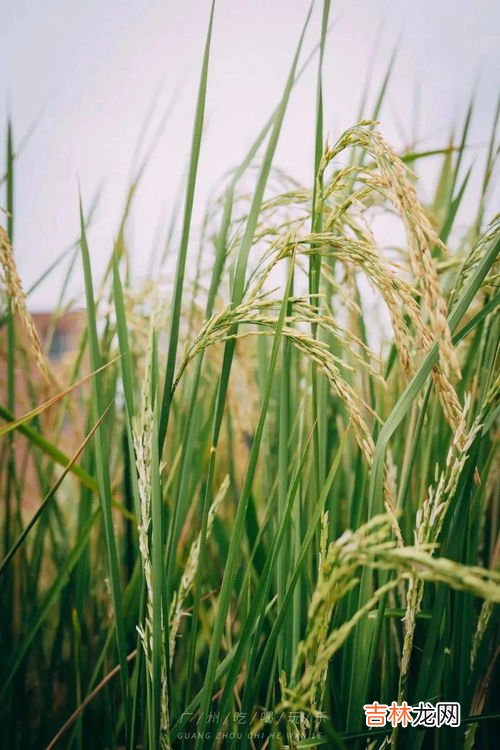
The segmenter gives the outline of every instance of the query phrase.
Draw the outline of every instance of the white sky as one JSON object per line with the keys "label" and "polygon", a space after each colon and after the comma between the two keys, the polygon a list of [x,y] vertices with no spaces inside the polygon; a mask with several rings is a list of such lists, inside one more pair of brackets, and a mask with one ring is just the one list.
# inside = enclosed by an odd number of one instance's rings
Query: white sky
{"label": "white sky", "polygon": [[[188,159],[197,85],[209,10],[209,0],[85,0],[0,0],[0,131],[2,151],[7,113],[11,113],[17,142],[36,120],[36,127],[16,166],[15,251],[26,288],[78,233],[78,180],[87,205],[99,184],[105,188],[90,242],[97,272],[109,253],[130,173],[134,145],[149,106],[155,101],[151,133],[176,89],[180,92],[139,194],[131,234],[137,271],[142,273],[157,227],[167,223]],[[398,38],[399,52],[381,123],[382,131],[397,145],[411,140],[416,84],[419,88],[419,135],[425,148],[445,145],[453,123],[461,124],[472,91],[476,92],[476,108],[471,140],[476,146],[487,142],[498,92],[500,64],[500,0],[333,0],[331,17],[336,23],[329,40],[325,66],[325,130],[334,138],[355,121],[367,69],[372,68],[374,96]],[[202,145],[196,215],[200,215],[212,188],[222,174],[242,159],[256,134],[278,102],[308,7],[308,0],[221,0],[217,1],[209,76],[205,135]],[[309,184],[311,176],[316,65],[312,65],[294,92],[275,163],[296,178]],[[30,303],[37,308],[51,306],[60,276],[55,276],[36,291]],[[322,4],[317,2],[304,48],[307,53],[318,39]],[[482,153],[475,148],[467,153],[467,164]],[[425,177],[430,177],[433,168],[427,167],[421,190],[426,195]]]}

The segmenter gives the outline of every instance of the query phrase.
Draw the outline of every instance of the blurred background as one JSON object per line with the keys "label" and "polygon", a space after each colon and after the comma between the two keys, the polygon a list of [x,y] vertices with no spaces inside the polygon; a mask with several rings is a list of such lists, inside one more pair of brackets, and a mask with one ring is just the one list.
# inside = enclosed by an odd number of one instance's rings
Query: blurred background
{"label": "blurred background", "polygon": [[[7,119],[11,117],[16,153],[14,250],[27,289],[68,244],[78,238],[78,185],[87,209],[100,189],[98,208],[89,233],[95,270],[98,275],[109,255],[133,171],[152,143],[157,143],[137,196],[128,233],[137,277],[145,273],[153,246],[164,242],[172,212],[177,212],[187,166],[200,67],[210,8],[209,0],[88,0],[84,3],[65,0],[1,0],[2,40],[0,47],[0,129],[5,145]],[[397,148],[431,149],[447,146],[453,129],[458,139],[472,94],[474,110],[465,164],[477,163],[468,190],[475,191],[497,103],[500,63],[500,2],[494,0],[337,0],[332,2],[332,24],[325,61],[325,129],[331,141],[356,120],[368,75],[371,81],[367,112],[371,111],[395,50],[396,55],[380,120],[383,133]],[[223,174],[239,163],[279,100],[309,5],[308,0],[217,0],[208,85],[206,121],[197,187],[194,229]],[[275,161],[289,175],[307,185],[311,184],[316,62],[311,63],[294,91]],[[31,308],[48,309],[61,276],[54,274],[29,295]],[[304,61],[318,39],[321,20],[321,3],[316,3],[304,47]],[[419,162],[420,194],[425,200],[434,174],[433,158]],[[81,273],[74,280],[76,294]]]}

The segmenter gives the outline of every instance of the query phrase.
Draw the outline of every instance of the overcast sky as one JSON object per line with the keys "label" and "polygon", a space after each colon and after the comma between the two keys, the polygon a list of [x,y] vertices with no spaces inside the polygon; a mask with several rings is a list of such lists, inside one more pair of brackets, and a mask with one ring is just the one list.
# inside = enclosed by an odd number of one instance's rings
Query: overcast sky
{"label": "overcast sky", "polygon": [[[37,123],[16,167],[15,252],[27,288],[78,232],[78,181],[87,204],[100,184],[105,188],[91,236],[91,248],[97,272],[112,241],[130,173],[134,147],[148,108],[155,104],[149,120],[151,134],[176,91],[175,105],[140,191],[131,230],[137,274],[143,272],[156,229],[167,221],[187,163],[198,77],[209,12],[209,0],[0,0],[1,15],[0,74],[0,134],[4,134],[7,112],[12,116],[16,143]],[[371,69],[373,98],[398,39],[398,55],[381,123],[382,130],[397,146],[410,142],[418,99],[418,134],[424,147],[445,145],[453,123],[461,123],[473,90],[477,97],[471,141],[479,148],[487,139],[498,94],[500,63],[500,1],[490,0],[332,0],[333,26],[325,62],[325,129],[333,139],[355,121],[367,71]],[[206,126],[201,153],[197,217],[219,177],[241,160],[259,129],[277,104],[309,5],[307,0],[218,0],[216,7],[208,88]],[[314,119],[315,69],[313,64],[294,92],[275,163],[300,181],[310,183]],[[51,306],[57,278],[40,287],[30,302],[37,308]],[[317,3],[305,42],[305,53],[313,48],[319,34],[322,3]],[[471,162],[481,151],[477,147],[466,156]],[[426,194],[425,173],[421,190]]]}

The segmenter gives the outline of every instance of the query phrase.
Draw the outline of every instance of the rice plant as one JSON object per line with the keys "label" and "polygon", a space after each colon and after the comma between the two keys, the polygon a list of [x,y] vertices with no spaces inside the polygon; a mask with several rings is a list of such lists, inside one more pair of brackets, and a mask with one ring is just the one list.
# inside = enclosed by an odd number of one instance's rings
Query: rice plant
{"label": "rice plant", "polygon": [[[346,748],[494,748],[499,735],[497,609],[500,598],[498,524],[499,294],[500,220],[490,199],[498,155],[498,106],[482,165],[483,177],[465,229],[454,226],[469,180],[466,149],[470,111],[459,139],[433,152],[393,149],[376,123],[388,80],[375,105],[333,143],[323,130],[323,59],[328,37],[330,3],[325,1],[316,49],[304,50],[305,22],[279,102],[246,154],[213,195],[200,228],[194,218],[214,15],[212,5],[200,78],[183,210],[173,217],[167,249],[158,248],[149,277],[138,282],[131,274],[127,224],[150,151],[136,174],[103,276],[96,279],[87,235],[94,211],[88,196],[80,196],[80,236],[39,281],[65,268],[46,336],[39,336],[16,264],[14,182],[17,153],[13,129],[9,124],[4,177],[5,228],[0,228],[2,380],[0,455],[2,496],[0,737],[4,748]],[[275,153],[294,86],[308,65],[317,67],[314,158],[309,185],[297,184],[275,165]],[[78,344],[56,366],[49,355],[61,321],[77,306]],[[423,203],[414,170],[429,157],[442,164],[432,202]],[[79,273],[86,293],[79,306],[67,296],[68,280]],[[397,230],[386,242],[374,228],[377,215],[389,216]]]}

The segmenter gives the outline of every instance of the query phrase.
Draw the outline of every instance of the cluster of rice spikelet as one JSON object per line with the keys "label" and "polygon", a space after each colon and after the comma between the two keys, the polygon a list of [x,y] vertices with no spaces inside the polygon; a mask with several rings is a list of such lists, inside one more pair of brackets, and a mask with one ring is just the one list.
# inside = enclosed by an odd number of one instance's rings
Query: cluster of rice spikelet
{"label": "cluster of rice spikelet", "polygon": [[[151,372],[152,342],[151,338],[147,367],[142,389],[142,400],[140,416],[134,419],[133,440],[136,459],[140,505],[140,518],[138,522],[138,537],[146,587],[146,612],[144,624],[137,627],[143,646],[149,677],[153,681],[152,656],[153,622],[153,599],[152,558],[150,546],[151,502],[151,489],[152,485],[151,466],[154,416],[151,398]],[[170,750],[169,734],[169,707],[167,687],[167,668],[164,641],[162,636],[161,673],[161,703],[160,740],[161,750]],[[166,625],[162,621],[162,631]]]}
{"label": "cluster of rice spikelet", "polygon": [[306,708],[315,716],[320,716],[326,673],[330,659],[341,646],[360,618],[364,616],[385,592],[396,585],[396,581],[391,581],[389,587],[381,587],[364,607],[357,612],[353,619],[330,631],[330,625],[336,606],[345,595],[358,585],[361,566],[368,563],[385,549],[393,548],[395,543],[390,537],[390,519],[386,516],[377,516],[354,532],[347,531],[339,538],[327,546],[323,535],[318,578],[308,611],[309,626],[305,640],[299,644],[293,671],[297,679],[296,683],[285,691],[284,705],[289,708]]}
{"label": "cluster of rice spikelet", "polygon": [[[355,531],[346,531],[327,547],[322,534],[319,574],[308,612],[308,629],[305,639],[299,645],[293,672],[295,679],[294,685],[284,687],[283,700],[277,710],[305,710],[318,719],[322,716],[321,710],[326,674],[330,660],[343,644],[358,622],[390,591],[396,589],[402,581],[409,581],[409,599],[414,597],[415,585],[420,586],[426,581],[441,581],[454,589],[468,591],[491,602],[500,602],[500,574],[472,566],[465,566],[448,559],[433,557],[432,550],[434,545],[427,540],[434,538],[431,521],[414,546],[401,548],[391,536],[392,520],[386,515],[375,517]],[[345,595],[358,585],[361,572],[364,566],[395,572],[395,576],[379,587],[349,621],[331,629],[331,623],[337,605]],[[455,482],[457,470],[452,460],[453,468],[448,471],[449,482]]]}
{"label": "cluster of rice spikelet", "polygon": [[[497,237],[500,230],[500,212],[490,222],[485,231],[481,236],[475,245],[472,252],[468,254],[464,261],[453,290],[450,296],[450,306],[453,305],[470,276],[473,270],[477,265],[484,253],[485,248]],[[498,276],[493,270],[483,283],[483,285],[494,283]],[[498,263],[492,267],[498,269]]]}
{"label": "cluster of rice spikelet", "polygon": [[34,360],[45,381],[49,381],[49,372],[35,325],[27,307],[26,298],[21,280],[18,273],[8,235],[4,228],[0,226],[0,277],[12,306],[13,310],[17,312],[26,332]]}
{"label": "cluster of rice spikelet", "polygon": [[[452,442],[447,456],[446,463],[436,480],[436,485],[429,487],[427,496],[416,515],[415,545],[435,547],[438,543],[445,515],[455,494],[461,474],[469,456],[470,448],[481,428],[480,419],[476,419],[471,427],[467,428],[467,415],[471,399],[467,397],[458,430],[452,437]],[[424,587],[424,581],[416,576],[410,579],[407,596],[407,605],[404,619],[405,629],[399,684],[399,700],[403,699],[405,695],[413,644],[417,616],[420,610]]]}
{"label": "cluster of rice spikelet", "polygon": [[438,246],[446,253],[446,248],[437,235],[418,198],[406,167],[393,149],[373,126],[374,122],[366,121],[346,130],[333,149],[327,150],[324,156],[325,164],[336,158],[346,147],[359,146],[375,160],[378,171],[375,184],[378,189],[384,191],[392,201],[404,224],[409,242],[409,256],[412,268],[421,288],[434,336],[440,348],[442,366],[446,375],[453,371],[460,377],[460,370],[457,357],[451,341],[451,336],[447,322],[447,306],[441,291],[436,266],[432,256],[432,248]]}
{"label": "cluster of rice spikelet", "polygon": [[[460,379],[460,369],[447,321],[447,304],[441,291],[436,264],[432,255],[432,248],[437,247],[446,252],[446,248],[437,235],[418,198],[407,168],[391,147],[374,127],[375,123],[364,121],[347,130],[332,148],[326,147],[319,175],[323,177],[328,165],[347,148],[360,147],[374,159],[374,165],[367,167],[348,167],[336,174],[324,190],[328,197],[347,176],[362,183],[362,188],[349,195],[341,206],[329,216],[326,227],[333,227],[352,205],[358,206],[369,203],[368,199],[372,193],[379,194],[392,203],[403,223],[407,234],[410,265],[417,281],[417,290],[422,296],[425,307],[417,308],[406,297],[403,309],[415,327],[417,348],[422,352],[427,352],[435,341],[439,347],[439,361],[433,371],[433,380],[446,418],[452,430],[458,430],[462,411],[459,399],[449,377],[453,373]],[[404,371],[411,375],[413,370],[409,355],[411,338],[391,295],[386,293],[384,297],[390,311],[396,343]],[[351,219],[350,228],[358,234],[364,231],[358,222],[355,226]],[[380,290],[380,285],[371,275]]]}
{"label": "cluster of rice spikelet", "polygon": [[[201,537],[201,532],[194,541],[191,546],[178,589],[173,595],[170,609],[169,652],[170,665],[172,665],[175,653],[176,641],[180,626],[181,620],[184,614],[183,610],[183,606],[187,596],[192,588],[198,568]],[[223,481],[209,510],[208,517],[206,539],[210,536],[215,516],[220,505],[223,501],[229,488],[229,476],[227,475]]]}
{"label": "cluster of rice spikelet", "polygon": [[[452,373],[461,376],[446,317],[447,309],[440,287],[437,268],[431,252],[434,247],[445,249],[418,199],[407,168],[370,122],[362,122],[345,132],[333,148],[326,147],[319,172],[316,211],[322,215],[322,232],[311,233],[302,231],[309,218],[307,209],[310,193],[297,187],[264,202],[253,245],[264,248],[248,278],[244,300],[237,306],[225,305],[203,324],[198,334],[188,343],[174,383],[175,388],[189,362],[203,349],[232,336],[272,333],[277,320],[278,299],[273,304],[266,289],[277,265],[285,259],[300,267],[300,257],[318,255],[363,273],[380,293],[388,309],[394,333],[394,339],[403,371],[411,378],[416,368],[418,353],[426,353],[434,342],[438,342],[440,358],[431,375],[445,416],[451,428],[457,433],[462,417],[462,407],[450,377]],[[315,300],[296,297],[291,302],[294,314],[287,319],[283,332],[305,356],[311,359],[327,377],[334,391],[345,404],[354,426],[357,440],[368,463],[373,459],[374,444],[363,413],[367,411],[366,405],[340,371],[349,367],[343,358],[334,357],[326,343],[318,336],[306,334],[303,324],[320,328],[337,337],[351,358],[369,369],[370,375],[382,378],[369,363],[378,360],[354,335],[338,324],[328,307],[328,298],[319,297]],[[401,268],[383,256],[364,216],[365,211],[381,200],[390,202],[401,218],[407,233],[410,265],[417,285],[410,284]],[[345,149],[360,146],[375,162],[369,166],[352,165],[336,170],[330,178],[326,178],[327,168]],[[394,502],[386,482],[386,507],[394,513]],[[237,230],[230,244],[234,245],[239,235]],[[238,329],[245,325],[253,327],[251,331]],[[283,215],[275,216],[277,209],[284,211]],[[410,330],[406,317],[414,330]]]}
{"label": "cluster of rice spikelet", "polygon": [[[287,318],[281,333],[326,375],[334,391],[344,403],[351,418],[359,444],[367,460],[371,461],[375,449],[372,437],[360,408],[368,409],[343,376],[339,367],[347,368],[346,363],[335,356],[326,343],[308,334],[304,328],[298,328],[300,324],[314,322],[318,325],[338,334],[341,329],[332,321],[317,314],[306,298],[290,298],[294,313]],[[178,384],[183,373],[190,361],[205,348],[232,338],[241,338],[251,335],[273,335],[278,320],[279,302],[263,295],[251,297],[240,305],[226,307],[206,321],[196,338],[186,350],[182,361],[178,369],[174,387]],[[374,376],[381,379],[377,372],[369,368],[369,364],[359,356],[358,362],[369,369]],[[252,325],[258,329],[240,330],[233,334],[234,326]],[[342,331],[341,335],[344,340],[353,340],[352,334]]]}

